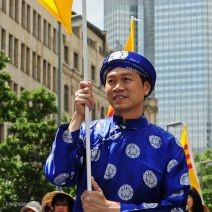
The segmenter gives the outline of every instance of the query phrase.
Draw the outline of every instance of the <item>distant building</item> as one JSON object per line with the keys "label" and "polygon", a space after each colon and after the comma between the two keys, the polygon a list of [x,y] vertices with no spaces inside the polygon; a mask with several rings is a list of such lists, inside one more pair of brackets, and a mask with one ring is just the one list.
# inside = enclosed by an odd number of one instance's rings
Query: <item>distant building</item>
{"label": "distant building", "polygon": [[[25,89],[29,90],[37,88],[43,84],[50,90],[57,93],[58,48],[57,44],[58,40],[58,22],[36,1],[16,0],[12,1],[4,0],[0,0],[0,49],[4,50],[11,60],[6,69],[10,74],[12,78],[10,87],[19,95],[21,91]],[[67,36],[63,29],[61,34],[62,82],[61,88],[62,90],[61,100],[62,111],[70,116],[74,110],[74,93],[78,88],[78,84],[83,78],[83,58],[82,51],[83,47],[82,40],[82,25],[81,16],[73,17],[73,33],[71,37]],[[103,88],[100,84],[99,71],[107,50],[106,35],[107,34],[88,22],[88,70],[90,79],[94,82],[94,91],[96,98],[96,105],[94,111],[91,113],[92,119],[97,118],[105,117],[108,105]],[[1,141],[6,135],[7,131],[3,124],[0,128]]]}
{"label": "distant building", "polygon": [[156,97],[158,100],[158,113],[157,120],[159,124],[164,127],[170,123],[181,122],[188,125],[188,133],[190,142],[195,151],[201,151],[208,147],[212,147],[212,39],[212,20],[211,22],[212,12],[211,1],[203,0],[191,0],[187,1],[177,0],[155,0],[155,62],[158,78],[156,85]]}

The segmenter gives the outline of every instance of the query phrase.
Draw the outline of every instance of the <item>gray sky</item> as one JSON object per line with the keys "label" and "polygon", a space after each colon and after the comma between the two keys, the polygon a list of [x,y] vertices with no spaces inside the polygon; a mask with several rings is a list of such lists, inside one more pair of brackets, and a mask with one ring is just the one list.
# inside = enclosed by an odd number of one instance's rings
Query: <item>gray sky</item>
{"label": "gray sky", "polygon": [[[104,16],[103,7],[103,0],[86,0],[86,9],[87,17],[88,21],[96,26],[102,30],[103,30],[103,14]],[[77,13],[82,14],[82,0],[73,0],[73,6],[72,10]]]}

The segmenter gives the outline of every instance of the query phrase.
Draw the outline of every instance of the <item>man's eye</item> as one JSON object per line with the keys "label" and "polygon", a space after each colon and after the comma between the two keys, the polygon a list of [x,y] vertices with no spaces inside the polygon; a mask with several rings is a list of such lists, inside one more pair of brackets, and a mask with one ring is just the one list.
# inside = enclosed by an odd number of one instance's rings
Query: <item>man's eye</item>
{"label": "man's eye", "polygon": [[110,84],[114,83],[114,80],[110,79],[106,81]]}

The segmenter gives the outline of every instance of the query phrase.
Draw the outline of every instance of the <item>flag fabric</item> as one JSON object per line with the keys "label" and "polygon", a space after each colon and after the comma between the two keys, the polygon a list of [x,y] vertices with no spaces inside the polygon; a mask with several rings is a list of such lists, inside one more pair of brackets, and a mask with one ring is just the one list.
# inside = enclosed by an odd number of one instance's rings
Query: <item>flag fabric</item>
{"label": "flag fabric", "polygon": [[199,193],[202,198],[202,196],[201,190],[200,186],[196,170],[195,162],[193,156],[192,150],[189,144],[189,142],[187,130],[187,126],[185,125],[183,128],[182,134],[181,137],[181,145],[183,146],[186,157],[187,164],[189,172],[190,185],[196,189]]}
{"label": "flag fabric", "polygon": [[[128,37],[127,41],[124,48],[125,51],[131,51],[131,52],[135,51],[135,43],[134,39],[135,35],[135,23],[134,18],[131,18],[130,25],[130,33]],[[107,117],[111,117],[114,113],[113,107],[110,104],[108,109],[107,116]]]}
{"label": "flag fabric", "polygon": [[72,26],[71,22],[72,8],[73,0],[38,0],[39,3],[52,15],[60,22],[68,34],[71,35],[72,33]]}
{"label": "flag fabric", "polygon": [[124,50],[129,51],[133,51],[131,52],[135,51],[135,43],[134,39],[135,35],[135,23],[134,18],[131,18],[130,25],[130,33],[127,41],[125,45]]}

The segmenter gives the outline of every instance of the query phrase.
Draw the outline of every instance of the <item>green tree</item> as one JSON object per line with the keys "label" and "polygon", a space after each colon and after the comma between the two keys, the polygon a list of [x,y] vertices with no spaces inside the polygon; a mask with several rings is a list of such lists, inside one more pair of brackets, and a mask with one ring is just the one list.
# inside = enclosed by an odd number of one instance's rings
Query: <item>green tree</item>
{"label": "green tree", "polygon": [[55,95],[44,87],[31,91],[23,91],[18,98],[10,88],[9,85],[11,79],[7,72],[2,70],[9,60],[1,50],[0,55],[0,86],[1,90],[0,95],[0,123],[7,122],[9,126],[8,137],[0,145],[0,207],[2,211],[19,211],[22,203],[26,203],[31,200],[35,200],[41,202],[43,196],[48,192],[57,189],[45,179],[43,168],[47,157],[50,151],[56,128],[56,123],[55,116],[57,109],[55,102]]}
{"label": "green tree", "polygon": [[200,183],[202,193],[204,201],[204,203],[212,212],[212,186],[211,188],[212,182],[212,148],[211,148],[209,149],[208,149],[204,152],[196,155],[195,158],[196,165]]}

